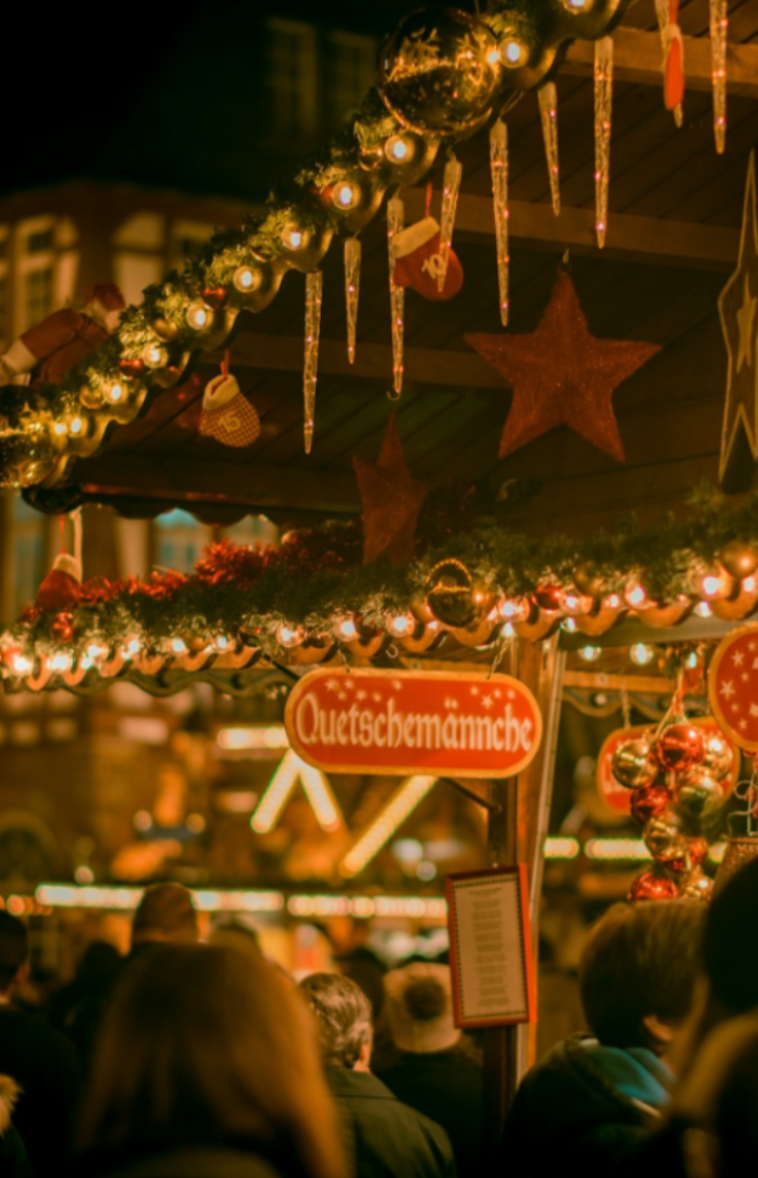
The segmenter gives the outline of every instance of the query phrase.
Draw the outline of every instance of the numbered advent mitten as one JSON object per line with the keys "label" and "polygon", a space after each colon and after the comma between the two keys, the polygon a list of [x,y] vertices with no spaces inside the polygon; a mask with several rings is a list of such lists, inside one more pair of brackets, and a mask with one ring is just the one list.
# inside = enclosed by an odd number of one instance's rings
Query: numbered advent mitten
{"label": "numbered advent mitten", "polygon": [[397,286],[412,288],[425,298],[434,301],[443,301],[453,298],[460,290],[463,283],[463,270],[459,260],[451,248],[446,276],[442,291],[438,287],[438,280],[441,274],[442,266],[440,225],[433,217],[428,217],[397,234],[392,243],[392,252],[395,263],[394,280]]}
{"label": "numbered advent mitten", "polygon": [[238,382],[233,375],[221,373],[209,382],[204,392],[199,429],[201,435],[214,438],[223,445],[242,448],[252,445],[260,435],[260,419],[254,407],[241,392]]}

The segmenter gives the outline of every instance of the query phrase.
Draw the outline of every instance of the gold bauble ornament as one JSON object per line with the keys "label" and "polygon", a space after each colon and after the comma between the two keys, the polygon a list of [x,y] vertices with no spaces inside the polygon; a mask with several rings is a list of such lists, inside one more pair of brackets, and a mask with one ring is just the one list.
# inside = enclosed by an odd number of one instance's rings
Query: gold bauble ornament
{"label": "gold bauble ornament", "polygon": [[35,390],[15,386],[0,387],[0,486],[19,488],[32,486],[42,481],[55,465],[56,451],[44,421],[47,410],[46,402]]}
{"label": "gold bauble ornament", "polygon": [[731,576],[739,580],[751,575],[758,569],[758,549],[751,544],[738,540],[733,540],[724,545],[719,554],[720,562]]}
{"label": "gold bauble ornament", "polygon": [[689,866],[688,853],[690,841],[685,831],[682,818],[671,807],[651,820],[645,828],[643,837],[646,845],[654,858],[674,870],[682,870]]}
{"label": "gold bauble ornament", "polygon": [[464,628],[483,617],[487,611],[488,595],[476,589],[470,572],[463,562],[456,559],[447,559],[436,565],[432,570],[427,580],[427,604],[434,617],[443,624],[455,628]]}
{"label": "gold bauble ornament", "polygon": [[675,808],[683,820],[688,833],[714,836],[717,832],[721,819],[721,812],[726,799],[721,786],[716,777],[699,766],[678,777],[675,792]]}
{"label": "gold bauble ornament", "polygon": [[497,39],[486,25],[467,13],[450,8],[422,9],[406,17],[386,43],[381,53],[379,87],[385,104],[405,127],[421,133],[428,132],[444,135],[465,132],[481,124],[490,114],[502,73],[502,66]]}
{"label": "gold bauble ornament", "polygon": [[714,882],[710,877],[697,868],[684,882],[679,893],[679,899],[693,900],[708,903],[712,898],[714,890]]}
{"label": "gold bauble ornament", "polygon": [[646,737],[626,741],[615,749],[612,758],[612,773],[615,780],[624,787],[633,790],[646,788],[652,785],[658,773],[658,767],[654,757],[651,744]]}
{"label": "gold bauble ornament", "polygon": [[579,592],[594,598],[602,597],[604,590],[603,581],[595,565],[590,562],[584,562],[575,569],[573,575],[574,584]]}
{"label": "gold bauble ornament", "polygon": [[734,761],[734,754],[731,746],[725,737],[716,732],[706,736],[705,757],[700,767],[721,781],[731,773]]}

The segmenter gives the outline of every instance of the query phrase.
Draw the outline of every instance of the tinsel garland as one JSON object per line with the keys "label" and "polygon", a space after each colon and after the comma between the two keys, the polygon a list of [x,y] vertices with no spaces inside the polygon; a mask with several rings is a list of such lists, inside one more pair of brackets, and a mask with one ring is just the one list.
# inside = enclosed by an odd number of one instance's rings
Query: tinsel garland
{"label": "tinsel garland", "polygon": [[[248,636],[267,652],[279,652],[281,626],[300,627],[307,638],[333,634],[337,619],[352,618],[363,634],[384,630],[389,617],[411,612],[426,600],[431,572],[443,561],[458,560],[469,570],[474,586],[497,603],[531,598],[538,602],[546,588],[565,595],[586,595],[587,569],[596,585],[595,605],[614,594],[622,598],[632,584],[643,587],[648,601],[663,605],[678,600],[703,601],[703,578],[719,567],[719,554],[729,542],[740,541],[758,550],[758,491],[750,495],[737,510],[725,510],[720,494],[703,487],[691,501],[697,514],[682,523],[668,517],[643,529],[630,517],[612,530],[577,539],[562,535],[540,539],[498,527],[472,528],[445,536],[439,511],[431,511],[428,530],[421,529],[418,556],[400,569],[382,560],[363,566],[361,530],[357,523],[330,523],[321,527],[287,534],[279,547],[238,547],[225,540],[208,548],[191,576],[173,572],[152,574],[148,579],[110,582],[99,579],[85,582],[78,607],[64,618],[31,606],[1,641],[45,653],[82,648],[95,638],[106,646],[135,637],[144,649],[159,651],[168,640],[208,644],[220,637]],[[567,618],[572,613],[569,604],[554,607]],[[465,519],[466,507],[460,504],[457,524]]]}

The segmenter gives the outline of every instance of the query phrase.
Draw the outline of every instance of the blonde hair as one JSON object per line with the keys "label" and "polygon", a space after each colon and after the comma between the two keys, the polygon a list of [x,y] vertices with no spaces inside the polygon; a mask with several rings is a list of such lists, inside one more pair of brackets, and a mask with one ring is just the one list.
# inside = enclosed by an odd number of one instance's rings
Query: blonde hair
{"label": "blonde hair", "polygon": [[97,1046],[82,1128],[82,1145],[89,1150],[136,1146],[147,1151],[191,1144],[213,1144],[238,1139],[260,1143],[263,1152],[275,1165],[277,1153],[294,1155],[306,1178],[346,1178],[348,1171],[341,1144],[337,1113],[322,1074],[315,1025],[301,997],[263,960],[227,947],[158,947],[132,968],[106,1019]]}

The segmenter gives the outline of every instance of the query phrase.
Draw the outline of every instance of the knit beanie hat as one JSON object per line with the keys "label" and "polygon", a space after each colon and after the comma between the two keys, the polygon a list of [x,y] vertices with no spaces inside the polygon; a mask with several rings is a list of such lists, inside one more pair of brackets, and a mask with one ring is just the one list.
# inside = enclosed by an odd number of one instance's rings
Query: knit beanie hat
{"label": "knit beanie hat", "polygon": [[460,1037],[460,1032],[454,1025],[452,1009],[450,971],[448,966],[429,963],[414,963],[386,974],[384,981],[387,998],[387,1010],[392,1036],[397,1047],[405,1051],[419,1054],[443,1051],[455,1045]]}

